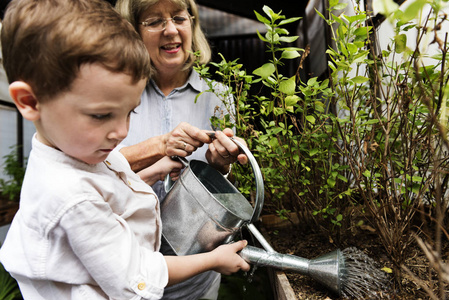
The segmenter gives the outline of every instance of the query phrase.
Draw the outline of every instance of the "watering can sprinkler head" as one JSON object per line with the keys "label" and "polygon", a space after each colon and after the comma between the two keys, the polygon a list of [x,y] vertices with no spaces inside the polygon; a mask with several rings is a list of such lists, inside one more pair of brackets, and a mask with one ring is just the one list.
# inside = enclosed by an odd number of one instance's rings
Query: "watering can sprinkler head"
{"label": "watering can sprinkler head", "polygon": [[315,280],[330,290],[341,296],[342,284],[342,277],[345,276],[345,266],[343,254],[339,249],[311,260],[292,255],[266,251],[256,247],[248,246],[240,251],[240,256],[249,263],[259,266],[265,266],[283,270],[295,272],[312,277]]}
{"label": "watering can sprinkler head", "polygon": [[342,253],[340,249],[331,252],[323,255],[311,260],[310,261],[308,269],[308,275],[325,286],[332,291],[341,296],[343,278],[345,275],[345,261]]}

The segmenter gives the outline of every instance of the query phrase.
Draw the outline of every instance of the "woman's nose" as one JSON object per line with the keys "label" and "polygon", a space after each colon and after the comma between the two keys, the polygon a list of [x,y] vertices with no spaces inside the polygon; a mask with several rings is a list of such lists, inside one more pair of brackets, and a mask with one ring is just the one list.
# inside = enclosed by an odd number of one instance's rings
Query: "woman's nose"
{"label": "woman's nose", "polygon": [[178,32],[178,30],[173,21],[174,20],[168,19],[170,20],[167,20],[164,32],[164,34],[169,34],[167,35],[173,34],[177,34]]}

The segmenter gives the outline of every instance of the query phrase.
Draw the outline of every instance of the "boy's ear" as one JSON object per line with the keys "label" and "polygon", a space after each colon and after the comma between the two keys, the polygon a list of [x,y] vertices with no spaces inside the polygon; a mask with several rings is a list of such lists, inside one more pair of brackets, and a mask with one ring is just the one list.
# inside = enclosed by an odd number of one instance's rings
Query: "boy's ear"
{"label": "boy's ear", "polygon": [[15,81],[9,85],[9,92],[11,96],[14,101],[16,106],[24,118],[31,121],[37,121],[40,117],[39,104],[36,98],[30,85],[22,81]]}

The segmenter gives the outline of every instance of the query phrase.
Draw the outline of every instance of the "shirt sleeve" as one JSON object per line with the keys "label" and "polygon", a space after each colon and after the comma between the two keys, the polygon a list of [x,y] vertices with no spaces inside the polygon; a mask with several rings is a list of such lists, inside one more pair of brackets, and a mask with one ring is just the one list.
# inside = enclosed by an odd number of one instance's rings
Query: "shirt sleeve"
{"label": "shirt sleeve", "polygon": [[71,248],[93,279],[109,297],[116,299],[158,299],[162,297],[164,288],[168,282],[168,269],[164,258],[161,253],[142,247],[130,226],[123,218],[113,213],[108,204],[102,199],[95,201],[84,201],[72,207],[61,217],[60,225],[66,234]]}

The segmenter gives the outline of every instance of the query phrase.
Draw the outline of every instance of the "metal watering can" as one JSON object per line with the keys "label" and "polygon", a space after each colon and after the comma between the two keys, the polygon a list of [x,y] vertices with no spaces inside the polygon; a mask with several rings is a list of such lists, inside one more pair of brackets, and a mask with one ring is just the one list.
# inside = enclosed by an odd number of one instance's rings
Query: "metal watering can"
{"label": "metal watering can", "polygon": [[243,226],[247,227],[265,250],[250,246],[246,247],[239,253],[241,257],[251,264],[298,272],[304,275],[308,275],[320,282],[333,291],[340,294],[341,288],[340,278],[344,273],[344,261],[340,249],[331,253],[312,260],[290,255],[280,254],[275,251],[253,224],[259,218],[264,202],[264,189],[262,173],[252,153],[242,144],[236,140],[231,138],[248,157],[254,175],[256,187],[256,196],[254,209],[233,184],[228,181],[221,173],[202,161],[193,160],[189,162],[185,158],[177,157],[186,166],[184,171],[176,182],[172,186],[167,177],[164,183],[167,194],[161,205],[161,215],[163,226],[162,235],[177,255],[188,255],[211,251],[222,244],[232,242]]}

